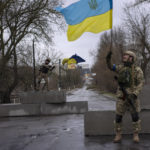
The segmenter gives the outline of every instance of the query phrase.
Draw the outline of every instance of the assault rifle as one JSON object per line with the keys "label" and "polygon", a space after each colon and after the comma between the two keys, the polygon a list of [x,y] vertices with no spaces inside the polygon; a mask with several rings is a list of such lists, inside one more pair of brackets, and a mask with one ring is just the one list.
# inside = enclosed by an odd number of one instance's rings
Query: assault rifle
{"label": "assault rifle", "polygon": [[[136,113],[137,112],[135,107],[134,104],[133,99],[129,98],[128,94],[124,85],[123,84],[118,82],[118,84],[120,88],[120,89],[123,93],[124,100],[125,99],[126,99],[132,108],[134,113]],[[116,78],[114,79],[118,81],[118,79],[116,76],[113,78]]]}
{"label": "assault rifle", "polygon": [[120,87],[121,91],[122,90],[124,97],[128,102],[132,108],[134,113],[136,113],[136,109],[133,102],[133,99],[129,98],[128,94],[126,90],[122,85],[118,83]]}

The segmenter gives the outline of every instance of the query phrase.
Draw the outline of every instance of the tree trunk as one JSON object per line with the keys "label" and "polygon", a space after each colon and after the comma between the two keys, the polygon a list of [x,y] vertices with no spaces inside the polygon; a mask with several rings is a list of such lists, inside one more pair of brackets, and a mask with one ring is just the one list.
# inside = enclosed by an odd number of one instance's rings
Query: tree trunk
{"label": "tree trunk", "polygon": [[147,60],[143,60],[145,61],[141,64],[142,72],[143,70],[145,81],[147,77],[147,75],[146,70],[147,72],[147,66],[149,61]]}
{"label": "tree trunk", "polygon": [[0,95],[0,102],[3,103],[10,103],[11,102],[10,99],[10,94],[12,94],[8,91],[4,91],[2,92],[1,90]]}
{"label": "tree trunk", "polygon": [[[10,72],[5,69],[7,66],[4,66],[6,67],[2,66],[3,67],[5,68],[1,68],[0,73],[1,73],[1,77],[2,77],[0,80],[1,83],[0,88],[0,95],[1,103],[8,103],[12,102],[10,100],[10,96],[12,92],[15,88],[17,86],[18,80],[18,75],[17,60],[16,49],[14,48],[13,52],[14,52],[13,54],[14,58],[13,71],[14,72],[13,75],[13,81],[9,86],[9,83],[6,83],[10,81],[8,81],[7,81],[7,77],[4,76],[8,76],[6,75],[12,73]],[[9,80],[9,76],[8,79]]]}
{"label": "tree trunk", "polygon": [[8,91],[8,84],[9,80],[8,82],[8,76],[7,76],[9,72],[8,73],[7,66],[5,63],[5,60],[3,59],[1,59],[0,66],[0,101],[1,103],[5,103],[5,99],[7,99],[6,102],[10,101],[9,100],[9,98],[8,99],[5,97],[10,97],[7,95],[9,95],[7,89]]}

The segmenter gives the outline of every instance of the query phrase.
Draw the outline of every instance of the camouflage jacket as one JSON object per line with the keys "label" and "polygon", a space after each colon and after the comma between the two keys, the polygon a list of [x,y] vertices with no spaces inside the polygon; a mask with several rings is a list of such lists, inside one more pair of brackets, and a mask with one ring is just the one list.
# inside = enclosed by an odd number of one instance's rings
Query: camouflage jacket
{"label": "camouflage jacket", "polygon": [[44,64],[43,63],[40,67],[39,71],[46,74],[49,72],[47,71],[52,71],[55,67],[50,65]]}
{"label": "camouflage jacket", "polygon": [[[144,83],[144,79],[143,72],[140,67],[139,67],[135,65],[134,65],[131,67],[128,68],[131,70],[131,78],[132,78],[130,86],[126,87],[126,90],[128,94],[135,94],[137,97],[142,89]],[[123,70],[127,67],[123,65],[115,65],[115,63],[112,67],[112,70],[116,72],[119,76],[122,71]],[[121,91],[119,87],[118,88],[117,93],[117,97],[121,97],[120,98],[123,96],[123,92]]]}

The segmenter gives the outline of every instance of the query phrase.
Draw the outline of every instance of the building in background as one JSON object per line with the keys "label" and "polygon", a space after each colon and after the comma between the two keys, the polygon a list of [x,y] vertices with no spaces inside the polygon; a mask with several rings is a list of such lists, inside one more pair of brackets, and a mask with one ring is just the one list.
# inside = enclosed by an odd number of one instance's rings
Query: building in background
{"label": "building in background", "polygon": [[89,66],[89,64],[80,64],[79,67],[81,68],[82,74],[85,78],[87,78],[91,77],[91,70]]}

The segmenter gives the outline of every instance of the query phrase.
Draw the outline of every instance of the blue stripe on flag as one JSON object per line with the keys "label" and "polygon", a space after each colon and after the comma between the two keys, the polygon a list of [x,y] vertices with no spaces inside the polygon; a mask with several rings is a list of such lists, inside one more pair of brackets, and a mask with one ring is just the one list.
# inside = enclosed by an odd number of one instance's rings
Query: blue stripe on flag
{"label": "blue stripe on flag", "polygon": [[81,0],[77,2],[72,4],[65,8],[58,7],[54,9],[56,9],[56,11],[61,12],[64,16],[67,23],[67,24],[71,25],[75,25],[80,23],[84,20],[89,17],[95,16],[106,13],[108,11],[113,8],[112,0]]}

